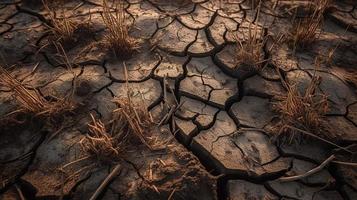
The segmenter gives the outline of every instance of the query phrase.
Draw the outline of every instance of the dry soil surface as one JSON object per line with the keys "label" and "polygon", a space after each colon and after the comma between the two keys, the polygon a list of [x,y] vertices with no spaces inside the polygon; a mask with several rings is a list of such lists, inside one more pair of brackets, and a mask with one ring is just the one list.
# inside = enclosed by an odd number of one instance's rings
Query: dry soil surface
{"label": "dry soil surface", "polygon": [[[130,35],[141,40],[141,48],[131,58],[124,60],[114,59],[100,43],[107,31],[101,17],[103,1],[99,0],[66,0],[62,7],[53,8],[60,17],[62,11],[77,24],[86,23],[90,30],[76,32],[74,41],[63,46],[75,73],[68,72],[57,51],[51,44],[51,33],[48,12],[36,0],[0,0],[0,53],[2,66],[8,68],[15,77],[31,88],[35,88],[44,96],[62,96],[69,92],[73,85],[73,79],[77,81],[74,100],[79,106],[74,112],[62,119],[56,128],[43,127],[41,122],[25,118],[25,123],[4,122],[0,127],[0,199],[88,199],[112,170],[114,166],[109,164],[98,164],[96,159],[84,159],[87,155],[81,148],[79,141],[86,135],[90,112],[104,122],[110,120],[112,110],[116,108],[112,98],[126,96],[127,90],[124,63],[128,71],[128,82],[132,98],[142,100],[158,122],[174,104],[182,106],[156,131],[160,139],[170,141],[163,150],[152,151],[140,144],[132,146],[121,163],[120,172],[98,198],[103,200],[120,199],[281,199],[324,200],[357,199],[357,172],[354,166],[331,163],[325,168],[306,178],[290,182],[279,182],[280,177],[302,174],[317,166],[332,154],[340,152],[333,145],[311,138],[298,144],[278,145],[272,140],[271,130],[279,119],[273,107],[275,96],[284,95],[287,91],[282,81],[296,82],[302,91],[315,72],[320,78],[319,90],[327,95],[330,109],[326,116],[330,129],[336,136],[333,142],[342,146],[355,145],[357,140],[357,89],[355,83],[347,80],[347,75],[357,77],[357,2],[352,0],[336,1],[326,10],[322,30],[316,42],[304,50],[293,52],[287,44],[282,43],[272,51],[264,50],[265,66],[261,71],[253,72],[236,68],[234,33],[242,38],[247,37],[250,22],[256,23],[264,34],[274,37],[290,29],[293,7],[303,7],[303,1],[263,1],[259,14],[248,0],[221,1],[217,0],[125,0],[125,11],[131,24]],[[0,117],[16,109],[17,102],[13,100],[11,89],[0,87]],[[315,56],[326,55],[336,47],[330,65],[323,64],[315,71]],[[357,160],[353,154],[343,161],[353,162]],[[63,168],[66,164],[74,161],[73,165]]]}

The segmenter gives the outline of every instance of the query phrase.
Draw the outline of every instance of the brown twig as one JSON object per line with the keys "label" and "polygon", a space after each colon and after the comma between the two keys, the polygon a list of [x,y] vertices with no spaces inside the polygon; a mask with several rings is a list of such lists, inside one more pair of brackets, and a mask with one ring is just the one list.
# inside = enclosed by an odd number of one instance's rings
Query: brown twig
{"label": "brown twig", "polygon": [[357,167],[357,163],[351,162],[337,161],[332,161],[332,162],[337,164],[350,166]]}
{"label": "brown twig", "polygon": [[168,198],[168,200],[174,199],[173,198],[173,196],[176,190],[176,188],[174,188],[172,192],[170,194]]}
{"label": "brown twig", "polygon": [[137,50],[139,49],[139,41],[129,35],[129,27],[126,23],[126,19],[124,5],[121,1],[119,4],[119,8],[116,9],[116,13],[114,14],[111,13],[111,9],[108,5],[106,0],[103,0],[103,10],[102,17],[103,21],[107,28],[108,32],[105,38],[106,45],[112,50],[116,57],[128,58]]}
{"label": "brown twig", "polygon": [[91,197],[90,200],[96,200],[103,190],[109,183],[118,173],[121,168],[121,165],[119,164],[117,165],[116,165],[112,172],[108,175],[100,185],[95,192]]}
{"label": "brown twig", "polygon": [[315,138],[320,140],[331,145],[343,150],[350,153],[354,153],[353,152],[344,147],[338,145],[330,141],[320,137],[314,134],[303,130],[292,126],[286,125],[284,127],[295,130],[299,132]]}
{"label": "brown twig", "polygon": [[279,178],[279,181],[286,182],[294,181],[297,180],[305,178],[316,173],[320,171],[328,164],[334,159],[335,159],[335,155],[332,155],[328,158],[322,163],[317,167],[312,169],[307,172],[303,174],[294,176],[286,177]]}
{"label": "brown twig", "polygon": [[26,199],[23,194],[21,190],[18,186],[19,185],[15,184],[15,187],[18,194],[21,200],[26,200]]}

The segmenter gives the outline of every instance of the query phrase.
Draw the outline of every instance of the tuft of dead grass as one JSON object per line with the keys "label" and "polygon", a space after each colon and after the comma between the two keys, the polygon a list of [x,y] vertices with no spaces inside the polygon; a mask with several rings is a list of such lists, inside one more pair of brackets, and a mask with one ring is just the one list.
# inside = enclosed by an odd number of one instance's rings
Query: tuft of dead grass
{"label": "tuft of dead grass", "polygon": [[124,157],[125,151],[130,147],[135,146],[139,143],[144,145],[151,150],[160,150],[165,149],[167,144],[171,141],[171,138],[164,141],[159,139],[158,136],[154,136],[153,132],[158,131],[157,127],[159,126],[154,120],[150,112],[148,111],[144,101],[134,102],[129,95],[133,92],[129,87],[127,69],[124,63],[124,72],[127,82],[126,81],[127,95],[124,97],[112,99],[117,106],[117,109],[113,110],[112,115],[112,119],[106,125],[99,120],[96,120],[91,114],[92,122],[89,126],[89,134],[84,138],[81,141],[82,146],[85,151],[95,155],[99,161],[116,161]]}
{"label": "tuft of dead grass", "polygon": [[23,83],[19,81],[9,72],[5,68],[0,67],[0,83],[3,87],[8,88],[13,91],[13,95],[14,99],[18,102],[21,108],[16,112],[23,112],[35,114],[37,116],[52,117],[74,109],[75,105],[71,100],[70,95],[63,98],[56,98],[55,101],[50,101],[45,98],[35,89],[28,89]]}
{"label": "tuft of dead grass", "polygon": [[108,131],[106,126],[104,123],[97,119],[96,120],[92,114],[91,115],[92,122],[88,124],[88,128],[89,132],[84,138],[79,141],[81,145],[83,150],[91,154],[91,155],[95,155],[98,160],[106,162],[111,161],[115,161],[119,159],[122,153],[125,149],[127,133],[120,131],[115,128],[113,122],[110,131]]}
{"label": "tuft of dead grass", "polygon": [[319,78],[314,75],[310,83],[303,94],[300,93],[296,85],[291,85],[287,84],[287,95],[279,97],[279,102],[275,104],[275,108],[280,115],[281,122],[278,126],[279,132],[276,136],[282,143],[287,143],[298,142],[302,140],[301,134],[299,130],[307,132],[317,133],[321,133],[322,126],[324,117],[328,110],[328,103],[327,96],[317,91],[319,83]]}
{"label": "tuft of dead grass", "polygon": [[109,123],[105,124],[91,115],[92,122],[88,125],[89,133],[80,142],[83,150],[95,156],[99,161],[110,162],[117,161],[125,156],[124,153],[130,146],[134,146],[139,143],[143,144],[151,150],[156,150],[164,143],[160,143],[152,137],[152,129],[156,126],[149,111],[147,111],[145,106],[141,103],[137,104],[133,102],[130,98],[119,98],[112,100],[119,107],[112,112],[112,119]]}
{"label": "tuft of dead grass", "polygon": [[355,87],[357,87],[357,72],[353,69],[338,67],[332,67],[330,70],[331,73],[336,76],[341,80]]}
{"label": "tuft of dead grass", "polygon": [[105,38],[105,43],[112,51],[117,58],[127,58],[131,57],[134,52],[139,49],[139,41],[129,35],[129,26],[126,22],[126,19],[124,5],[121,1],[115,10],[115,14],[112,14],[109,6],[106,0],[103,0],[103,8],[102,19],[108,30],[108,32]]}
{"label": "tuft of dead grass", "polygon": [[53,10],[51,9],[46,1],[42,1],[44,7],[46,11],[49,15],[50,21],[52,26],[50,28],[52,33],[55,37],[56,42],[69,42],[74,38],[74,34],[78,27],[78,24],[77,24],[64,13],[64,10],[62,10],[61,16],[58,18]]}
{"label": "tuft of dead grass", "polygon": [[254,70],[258,70],[262,67],[261,66],[264,61],[264,54],[263,50],[266,40],[264,39],[263,32],[259,30],[257,25],[250,23],[248,29],[248,34],[247,38],[243,40],[238,38],[238,34],[234,35],[234,40],[235,40],[237,44],[236,53],[236,59],[238,63],[238,67],[242,65],[245,65],[250,67],[254,69]]}
{"label": "tuft of dead grass", "polygon": [[290,41],[294,51],[298,48],[304,48],[309,45],[316,41],[320,34],[324,16],[323,15],[325,11],[330,5],[330,0],[314,0],[309,6],[308,10],[312,10],[312,13],[305,17],[299,19],[294,16],[293,20],[293,24],[288,35]]}
{"label": "tuft of dead grass", "polygon": [[143,103],[135,103],[129,98],[119,98],[114,100],[114,102],[119,107],[113,111],[114,117],[120,125],[122,129],[128,133],[128,135],[132,135],[139,139],[141,143],[147,146],[147,147],[152,150],[156,148],[152,143],[150,136],[152,136],[150,132],[155,124],[152,117],[150,113],[146,108]]}

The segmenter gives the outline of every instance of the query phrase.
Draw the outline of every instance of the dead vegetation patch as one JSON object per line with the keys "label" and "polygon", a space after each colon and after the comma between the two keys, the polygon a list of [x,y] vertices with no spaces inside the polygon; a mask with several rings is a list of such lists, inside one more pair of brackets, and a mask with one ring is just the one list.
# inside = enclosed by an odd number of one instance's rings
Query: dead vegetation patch
{"label": "dead vegetation patch", "polygon": [[[34,71],[22,78],[23,80],[15,78],[15,76],[8,70],[0,66],[0,87],[12,93],[12,96],[16,103],[14,111],[8,113],[3,117],[1,118],[0,123],[10,121],[20,124],[35,121],[41,125],[45,126],[46,130],[52,132],[50,139],[58,134],[62,130],[64,122],[65,121],[71,124],[67,118],[73,114],[73,111],[79,108],[79,104],[74,101],[74,95],[77,81],[77,77],[73,70],[72,66],[62,46],[59,46],[59,52],[62,56],[63,61],[65,64],[67,71],[73,74],[72,86],[69,91],[61,97],[52,95],[45,95],[41,93],[39,89],[25,83],[27,77],[33,75]],[[24,120],[17,120],[20,116]]]}
{"label": "dead vegetation patch", "polygon": [[159,131],[155,128],[157,124],[154,121],[149,111],[147,111],[146,106],[142,103],[135,103],[129,98],[117,98],[112,101],[119,107],[112,111],[112,118],[109,122],[105,124],[98,119],[95,119],[93,115],[91,115],[92,122],[88,124],[88,134],[80,142],[83,148],[83,150],[96,157],[100,161],[108,162],[117,161],[125,157],[125,152],[131,147],[143,144],[150,150],[160,150],[165,148],[167,141],[163,141],[153,135],[153,131]]}
{"label": "dead vegetation patch", "polygon": [[121,132],[112,126],[109,131],[106,125],[98,119],[96,119],[91,113],[92,122],[88,124],[88,133],[85,138],[81,139],[80,143],[82,147],[82,149],[90,154],[95,156],[99,161],[106,163],[112,161],[117,161],[125,150],[125,142],[127,135],[123,132]]}
{"label": "dead vegetation patch", "polygon": [[26,86],[20,81],[16,79],[13,75],[4,68],[0,67],[0,76],[1,78],[0,83],[4,88],[8,88],[13,92],[13,96],[16,101],[19,104],[20,108],[19,110],[15,111],[16,112],[30,113],[36,116],[42,116],[48,118],[63,114],[64,113],[73,110],[75,106],[71,99],[71,95],[65,96],[67,97],[59,98],[53,97],[51,101],[47,99],[39,93],[39,91],[33,88],[30,89]]}
{"label": "dead vegetation patch", "polygon": [[[44,9],[48,13],[50,34],[49,42],[59,43],[67,49],[71,47],[80,41],[85,41],[91,34],[92,30],[89,21],[81,22],[82,23],[74,22],[76,21],[67,14],[71,11],[66,11],[63,7],[63,2],[51,2],[51,6],[47,1],[42,1]],[[58,8],[59,12],[57,12],[53,7]]]}
{"label": "dead vegetation patch", "polygon": [[[86,137],[82,139],[80,143],[85,151],[96,156],[99,161],[117,161],[126,156],[124,153],[131,147],[142,144],[152,151],[161,150],[165,149],[167,145],[172,139],[163,140],[159,135],[155,135],[155,133],[159,133],[158,126],[160,125],[155,122],[143,99],[140,101],[134,101],[131,97],[132,91],[127,81],[126,83],[127,93],[125,97],[118,98],[114,98],[113,101],[118,107],[112,111],[112,119],[106,124],[102,123],[101,121],[96,119],[91,115],[92,121],[89,125],[89,132]],[[126,67],[124,67],[125,78],[128,80],[128,76]]]}
{"label": "dead vegetation patch", "polygon": [[238,34],[233,35],[235,41],[237,45],[236,50],[236,54],[237,68],[242,67],[240,66],[245,66],[249,68],[253,71],[259,71],[262,67],[263,62],[265,61],[264,58],[264,54],[263,50],[266,40],[263,35],[263,31],[258,29],[260,27],[252,23],[250,23],[247,29],[248,29],[248,33],[247,38],[243,39],[239,38]]}
{"label": "dead vegetation patch", "polygon": [[318,91],[319,79],[315,74],[307,87],[304,92],[300,92],[296,84],[287,84],[287,95],[278,97],[279,102],[274,105],[275,109],[280,115],[280,123],[277,127],[277,131],[278,133],[275,137],[279,143],[288,143],[301,142],[305,138],[303,133],[309,132],[318,135],[320,135],[325,138],[329,138],[331,135],[326,135],[323,129],[324,116],[329,110],[327,96]]}
{"label": "dead vegetation patch", "polygon": [[357,74],[356,70],[347,68],[337,67],[332,67],[330,71],[331,71],[332,74],[336,76],[341,80],[355,87],[357,87]]}
{"label": "dead vegetation patch", "polygon": [[307,15],[302,17],[297,17],[297,9],[293,17],[292,21],[292,26],[288,34],[288,39],[290,44],[294,50],[294,51],[298,48],[302,49],[315,42],[321,33],[321,29],[323,21],[324,15],[325,10],[330,6],[330,0],[314,0],[312,3],[308,4],[306,10],[309,11]]}
{"label": "dead vegetation patch", "polygon": [[64,10],[62,10],[60,18],[56,16],[56,12],[52,9],[51,9],[46,1],[43,1],[43,5],[46,11],[49,15],[49,17],[51,24],[50,30],[54,37],[54,41],[66,43],[71,41],[74,37],[74,33],[77,28],[78,28],[78,24],[77,24],[65,14]]}
{"label": "dead vegetation patch", "polygon": [[129,35],[129,26],[127,23],[124,6],[124,2],[119,2],[115,9],[114,15],[106,0],[103,0],[103,9],[102,18],[108,32],[105,36],[105,44],[112,52],[116,58],[126,59],[131,57],[135,51],[139,50],[139,41]]}

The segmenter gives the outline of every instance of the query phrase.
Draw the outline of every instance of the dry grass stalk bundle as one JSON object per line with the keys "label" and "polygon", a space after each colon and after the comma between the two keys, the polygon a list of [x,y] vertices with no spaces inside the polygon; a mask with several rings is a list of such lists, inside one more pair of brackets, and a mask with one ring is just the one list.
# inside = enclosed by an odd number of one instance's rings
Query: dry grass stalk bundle
{"label": "dry grass stalk bundle", "polygon": [[292,46],[295,52],[297,47],[302,48],[306,47],[308,45],[312,44],[318,37],[321,33],[321,28],[323,21],[324,16],[323,15],[326,10],[330,4],[330,0],[314,0],[313,4],[309,4],[308,10],[312,10],[312,13],[305,17],[297,19],[294,15],[293,21],[293,25],[288,36]]}
{"label": "dry grass stalk bundle", "polygon": [[331,73],[338,77],[338,78],[346,83],[350,84],[356,87],[357,87],[357,74],[356,70],[348,68],[334,67],[330,69]]}
{"label": "dry grass stalk bundle", "polygon": [[14,99],[18,102],[21,108],[18,112],[28,112],[36,115],[37,116],[53,117],[66,112],[73,110],[75,106],[71,100],[71,96],[70,95],[63,98],[55,98],[55,101],[50,101],[45,98],[35,89],[28,89],[23,83],[19,81],[15,78],[4,68],[0,67],[0,83],[3,87],[11,89],[13,92]]}
{"label": "dry grass stalk bundle", "polygon": [[105,162],[118,160],[120,158],[121,154],[125,149],[125,144],[127,136],[125,132],[121,132],[114,127],[112,127],[116,125],[113,122],[111,128],[108,133],[107,128],[100,120],[95,119],[93,115],[91,114],[92,123],[88,124],[89,133],[87,134],[85,138],[81,139],[80,143],[84,151],[96,156],[97,159]]}
{"label": "dry grass stalk bundle", "polygon": [[[314,75],[310,83],[303,94],[300,93],[296,85],[291,85],[287,84],[288,87],[286,96],[280,97],[280,101],[275,106],[276,110],[280,113],[281,123],[278,127],[279,129],[279,133],[277,136],[282,143],[290,143],[297,140],[298,142],[302,140],[301,134],[298,130],[320,134],[321,132],[324,115],[328,112],[328,105],[327,96],[316,91],[319,83],[319,79]],[[288,128],[290,127],[294,127],[294,129]]]}
{"label": "dry grass stalk bundle", "polygon": [[137,144],[138,142],[143,144],[151,150],[160,150],[166,148],[166,145],[172,140],[159,141],[158,138],[153,136],[153,131],[159,131],[155,128],[159,126],[155,123],[151,114],[147,109],[144,100],[137,102],[132,101],[130,94],[133,93],[129,86],[127,70],[124,62],[124,70],[126,81],[127,95],[126,97],[116,98],[112,101],[119,107],[112,112],[112,119],[106,125],[99,120],[96,120],[91,114],[92,122],[89,126],[89,134],[84,138],[80,142],[85,151],[95,155],[98,159],[98,160],[111,162],[123,158],[125,152],[128,148]]}
{"label": "dry grass stalk bundle", "polygon": [[123,58],[123,59],[131,57],[134,52],[139,49],[139,44],[138,40],[134,38],[129,35],[129,25],[127,25],[126,20],[124,5],[121,1],[119,4],[119,7],[116,8],[115,14],[112,14],[109,6],[108,5],[106,0],[103,0],[103,8],[102,19],[108,30],[108,32],[105,38],[105,42],[108,47],[113,51],[114,55],[118,58]]}
{"label": "dry grass stalk bundle", "polygon": [[263,31],[258,29],[259,28],[258,26],[251,23],[250,22],[248,29],[248,36],[246,40],[239,39],[238,34],[234,35],[234,40],[235,40],[237,44],[236,53],[236,59],[238,62],[238,67],[241,65],[245,65],[251,67],[255,70],[259,70],[260,69],[263,62],[265,61],[263,55],[264,55],[263,50],[266,40],[263,35]]}
{"label": "dry grass stalk bundle", "polygon": [[155,124],[152,117],[150,113],[146,108],[143,103],[141,104],[135,103],[129,98],[120,98],[113,101],[118,105],[118,109],[113,111],[114,117],[117,121],[123,131],[127,132],[128,135],[133,136],[137,139],[139,139],[141,143],[147,146],[150,150],[154,150],[157,146],[153,142],[153,138],[151,138],[151,132]]}
{"label": "dry grass stalk bundle", "polygon": [[129,147],[138,142],[142,143],[151,150],[156,150],[164,144],[159,142],[151,137],[151,132],[155,125],[150,112],[146,110],[146,107],[141,104],[134,104],[130,98],[118,98],[113,101],[118,105],[118,108],[113,111],[112,120],[107,124],[105,124],[99,120],[95,119],[91,114],[92,123],[88,124],[89,132],[85,138],[80,141],[83,150],[95,156],[99,161],[110,162],[117,161],[123,157],[125,152]]}
{"label": "dry grass stalk bundle", "polygon": [[71,41],[74,37],[74,34],[78,27],[78,24],[77,24],[71,19],[67,17],[62,9],[62,13],[60,18],[56,17],[55,11],[51,10],[51,9],[46,1],[42,1],[45,9],[49,14],[50,21],[52,26],[50,28],[52,33],[55,37],[57,42],[61,41],[63,42],[67,42]]}

